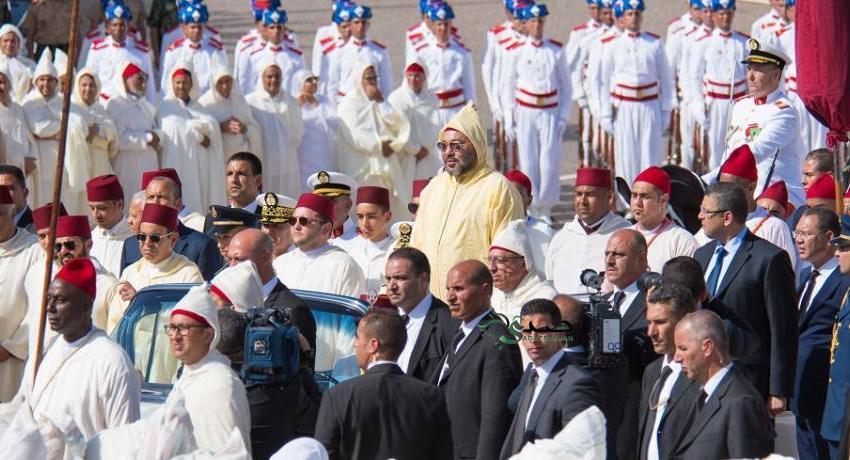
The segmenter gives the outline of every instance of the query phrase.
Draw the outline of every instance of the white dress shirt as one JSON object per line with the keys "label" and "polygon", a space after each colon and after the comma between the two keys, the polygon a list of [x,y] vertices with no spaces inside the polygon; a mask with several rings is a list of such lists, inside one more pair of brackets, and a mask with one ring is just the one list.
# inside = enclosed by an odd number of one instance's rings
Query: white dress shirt
{"label": "white dress shirt", "polygon": [[[397,360],[399,365],[404,372],[408,372],[409,362],[424,320],[430,308],[433,298],[429,292],[414,308],[408,315],[409,320],[406,326],[407,334],[407,340],[403,349]],[[401,316],[406,314],[400,307],[398,311]]]}
{"label": "white dress shirt", "polygon": [[537,372],[537,379],[535,389],[529,406],[524,425],[527,426],[534,405],[547,379],[565,352],[563,349],[558,351],[539,367],[535,365],[533,369]]}
{"label": "white dress shirt", "polygon": [[681,364],[674,361],[669,361],[667,355],[664,355],[661,371],[666,367],[670,368],[671,372],[660,389],[655,419],[649,444],[647,450],[647,460],[654,460],[659,459],[658,438],[658,432],[666,407],[666,405],[671,396],[674,385],[682,370]]}
{"label": "white dress shirt", "polygon": [[733,367],[734,363],[731,362],[725,366],[721,369],[706,382],[702,389],[702,391],[706,393],[706,397],[704,403],[708,401],[713,393],[719,385],[723,379]]}
{"label": "white dress shirt", "polygon": [[[716,287],[719,288],[732,260],[743,242],[744,236],[749,230],[744,226],[738,234],[724,245],[726,253],[722,261],[722,267],[717,282]],[[705,279],[707,282],[713,270],[717,260],[716,246],[715,251],[705,271]],[[715,293],[708,293],[712,295]]]}
{"label": "white dress shirt", "polygon": [[[464,336],[458,343],[455,349],[455,354],[460,349],[463,343],[477,326],[484,317],[492,311],[489,308],[475,318],[468,322],[463,322],[460,328],[463,332]],[[447,365],[448,355],[445,359],[437,382],[441,382],[443,378],[444,374],[447,369]]]}
{"label": "white dress shirt", "polygon": [[618,292],[622,291],[625,295],[622,301],[619,305],[619,311],[621,318],[625,316],[631,305],[639,294],[640,294],[640,290],[637,286],[637,282],[635,281],[624,289],[620,289],[615,287],[614,293],[611,298],[613,303],[613,297]]}
{"label": "white dress shirt", "polygon": [[[809,299],[809,305],[815,299],[818,293],[825,284],[826,281],[838,267],[838,259],[834,257],[827,260],[822,266],[817,268],[813,267],[811,269],[817,269],[819,273],[815,280],[814,286]],[[798,301],[798,307],[802,310],[804,306],[799,304],[802,300],[802,293],[801,297]],[[803,285],[803,293],[808,286]],[[804,280],[806,283],[808,280]]]}

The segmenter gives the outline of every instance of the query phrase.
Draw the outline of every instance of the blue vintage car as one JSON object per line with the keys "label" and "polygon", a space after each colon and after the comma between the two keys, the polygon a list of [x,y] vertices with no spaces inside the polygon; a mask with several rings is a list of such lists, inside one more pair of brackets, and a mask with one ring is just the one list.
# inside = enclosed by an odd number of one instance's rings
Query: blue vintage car
{"label": "blue vintage car", "polygon": [[[168,324],[171,310],[193,285],[189,284],[163,284],[141,289],[129,306],[118,326],[113,333],[113,339],[123,347],[142,376],[142,415],[146,415],[165,400],[168,395],[178,364],[171,354],[167,337],[162,326]],[[366,313],[368,306],[365,302],[353,298],[310,291],[292,290],[309,307],[315,318],[317,326],[315,379],[322,390],[359,374],[352,347],[354,340],[357,321]]]}

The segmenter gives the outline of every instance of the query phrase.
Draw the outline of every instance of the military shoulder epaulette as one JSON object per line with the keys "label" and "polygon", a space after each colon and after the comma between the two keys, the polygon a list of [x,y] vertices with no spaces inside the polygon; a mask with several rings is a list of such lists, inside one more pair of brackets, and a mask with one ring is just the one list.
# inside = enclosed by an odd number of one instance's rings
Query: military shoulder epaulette
{"label": "military shoulder epaulette", "polygon": [[421,25],[418,23],[411,26],[406,29],[407,32],[410,32],[414,30]]}
{"label": "military shoulder epaulette", "polygon": [[90,30],[86,35],[86,38],[91,39],[93,39],[101,34],[101,33],[100,29],[96,26]]}
{"label": "military shoulder epaulette", "polygon": [[515,49],[519,47],[524,43],[520,41],[518,41],[507,47],[507,50],[511,50]]}
{"label": "military shoulder epaulette", "polygon": [[587,23],[583,23],[576,26],[571,30],[576,31],[582,30],[588,28],[588,27]]}
{"label": "military shoulder epaulette", "polygon": [[323,54],[327,54],[331,52],[332,50],[336,49],[336,47],[337,45],[336,42],[332,43],[330,45],[323,49]]}
{"label": "military shoulder epaulette", "polygon": [[247,50],[253,46],[255,44],[252,42],[248,42],[250,43],[246,43],[240,50],[240,52],[243,52]]}
{"label": "military shoulder epaulette", "polygon": [[498,41],[498,44],[504,44],[512,39],[514,37],[507,37],[503,39]]}
{"label": "military shoulder epaulette", "polygon": [[320,45],[324,45],[328,43],[329,41],[333,41],[335,37],[329,36],[319,40]]}
{"label": "military shoulder epaulette", "polygon": [[739,35],[747,39],[751,38],[750,35],[739,31],[734,31],[734,33]]}
{"label": "military shoulder epaulette", "polygon": [[776,30],[774,33],[776,37],[780,37],[786,32],[792,29],[785,27],[787,28],[781,28]]}
{"label": "military shoulder epaulette", "polygon": [[750,95],[743,95],[745,96],[741,96],[735,99],[734,98],[734,102],[737,102],[748,98],[752,98],[754,96]]}
{"label": "military shoulder epaulette", "polygon": [[373,40],[370,42],[382,49],[384,49],[386,48],[385,45],[382,44],[376,41]]}
{"label": "military shoulder epaulette", "polygon": [[210,37],[208,40],[209,44],[214,48],[221,50],[224,49],[224,44],[220,41],[214,38],[215,37]]}
{"label": "military shoulder epaulette", "polygon": [[139,44],[135,44],[134,47],[139,50],[144,52],[145,53],[149,53],[150,51],[148,47]]}
{"label": "military shoulder epaulette", "polygon": [[790,107],[791,106],[783,101],[779,100],[774,103],[779,109],[785,109]]}
{"label": "military shoulder epaulette", "polygon": [[304,52],[299,49],[294,47],[288,46],[286,48],[291,51],[297,54],[298,55],[302,55],[303,53]]}
{"label": "military shoulder epaulette", "polygon": [[417,52],[427,47],[428,47],[429,43],[428,42],[424,42],[424,43],[417,45],[414,49],[414,51],[418,51]]}
{"label": "military shoulder epaulette", "polygon": [[498,34],[505,30],[507,28],[504,26],[505,25],[499,24],[492,27],[491,26],[490,32],[493,32],[494,34]]}
{"label": "military shoulder epaulette", "polygon": [[608,36],[600,38],[602,43],[607,43],[612,41],[613,40],[619,36],[617,35],[610,35]]}
{"label": "military shoulder epaulette", "polygon": [[644,33],[656,39],[660,39],[660,36],[652,32],[646,31]]}
{"label": "military shoulder epaulette", "polygon": [[559,47],[563,47],[563,43],[557,40],[549,38],[548,41],[555,45]]}
{"label": "military shoulder epaulette", "polygon": [[217,29],[213,28],[212,26],[206,25],[206,29],[217,35],[221,34],[220,33]]}
{"label": "military shoulder epaulette", "polygon": [[765,29],[773,27],[776,25],[776,22],[767,22],[761,25],[761,29]]}
{"label": "military shoulder epaulette", "polygon": [[677,17],[672,19],[668,22],[668,26],[673,24],[682,20],[681,17]]}

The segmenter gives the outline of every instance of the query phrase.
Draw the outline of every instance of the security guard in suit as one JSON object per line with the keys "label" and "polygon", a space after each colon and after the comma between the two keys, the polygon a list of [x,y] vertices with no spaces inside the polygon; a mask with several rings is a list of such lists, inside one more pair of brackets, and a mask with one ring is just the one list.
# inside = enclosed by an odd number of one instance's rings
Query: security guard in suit
{"label": "security guard in suit", "polygon": [[[848,303],[848,292],[844,296],[840,309],[836,317],[830,349],[830,374],[821,428],[821,435],[829,444],[830,456],[833,460],[838,458],[839,444],[844,423],[847,395],[850,388],[850,303]],[[833,239],[829,242],[837,247],[837,255],[839,259],[839,268],[842,274],[850,274],[850,233],[843,231],[841,235]]]}

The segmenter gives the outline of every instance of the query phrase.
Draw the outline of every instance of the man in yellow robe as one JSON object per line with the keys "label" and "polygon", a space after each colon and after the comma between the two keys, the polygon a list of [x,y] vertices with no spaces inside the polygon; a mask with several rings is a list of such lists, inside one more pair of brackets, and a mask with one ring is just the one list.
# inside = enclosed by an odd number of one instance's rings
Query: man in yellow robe
{"label": "man in yellow robe", "polygon": [[476,259],[486,263],[488,251],[495,236],[509,221],[523,218],[524,212],[520,195],[507,179],[488,165],[486,160],[488,151],[485,126],[477,110],[470,102],[448,122],[440,132],[438,145],[444,166],[442,172],[432,179],[421,195],[411,246],[418,248],[427,255],[432,268],[431,292],[440,299],[445,298],[445,284],[448,271],[458,262],[469,259]]}

